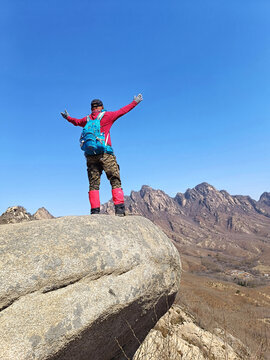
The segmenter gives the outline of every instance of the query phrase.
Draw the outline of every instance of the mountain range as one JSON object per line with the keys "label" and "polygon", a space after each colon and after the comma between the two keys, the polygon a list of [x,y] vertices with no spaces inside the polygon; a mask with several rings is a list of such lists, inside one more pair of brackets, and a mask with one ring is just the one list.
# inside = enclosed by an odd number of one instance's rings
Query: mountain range
{"label": "mountain range", "polygon": [[[211,185],[204,182],[191,189],[187,189],[185,193],[177,193],[175,197],[171,197],[161,190],[157,190],[145,185],[138,192],[132,191],[130,195],[125,197],[127,214],[134,215],[141,215],[148,218],[161,228],[174,242],[176,246],[180,251],[185,266],[188,271],[218,273],[231,275],[230,270],[248,271],[250,277],[263,275],[266,279],[270,272],[270,192],[264,192],[257,201],[248,196],[238,195],[231,195],[225,190],[220,191]],[[113,214],[114,210],[113,204],[110,200],[102,206],[102,213]]]}

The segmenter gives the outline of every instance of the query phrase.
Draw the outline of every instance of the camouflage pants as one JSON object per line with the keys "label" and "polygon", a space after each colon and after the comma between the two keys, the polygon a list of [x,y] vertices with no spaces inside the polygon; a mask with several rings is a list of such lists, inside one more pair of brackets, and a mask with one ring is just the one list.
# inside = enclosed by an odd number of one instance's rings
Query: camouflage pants
{"label": "camouflage pants", "polygon": [[119,168],[115,155],[105,153],[98,155],[90,155],[86,156],[87,162],[87,168],[89,183],[89,190],[99,190],[100,184],[100,179],[103,169],[105,172],[107,177],[110,182],[113,189],[117,188],[121,188],[121,184]]}

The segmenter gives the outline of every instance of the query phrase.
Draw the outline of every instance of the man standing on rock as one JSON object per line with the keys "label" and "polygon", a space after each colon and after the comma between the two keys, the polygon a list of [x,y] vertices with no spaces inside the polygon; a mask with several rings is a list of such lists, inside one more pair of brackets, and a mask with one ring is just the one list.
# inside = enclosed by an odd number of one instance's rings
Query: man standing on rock
{"label": "man standing on rock", "polygon": [[91,214],[96,214],[100,213],[100,200],[99,196],[100,178],[103,171],[104,170],[109,181],[110,181],[112,188],[112,197],[115,207],[115,214],[119,216],[125,216],[124,194],[121,185],[119,166],[111,146],[110,129],[113,123],[119,118],[131,110],[143,100],[142,93],[137,96],[134,96],[134,100],[129,104],[117,111],[105,111],[101,100],[97,99],[92,100],[91,105],[91,114],[81,119],[78,119],[70,117],[67,111],[61,114],[62,116],[74,125],[84,127],[84,131],[88,126],[93,134],[97,130],[99,134],[100,138],[96,137],[101,143],[104,138],[105,140],[102,150],[94,151],[87,149],[85,152],[87,163],[87,168],[89,183],[89,199],[91,207]]}

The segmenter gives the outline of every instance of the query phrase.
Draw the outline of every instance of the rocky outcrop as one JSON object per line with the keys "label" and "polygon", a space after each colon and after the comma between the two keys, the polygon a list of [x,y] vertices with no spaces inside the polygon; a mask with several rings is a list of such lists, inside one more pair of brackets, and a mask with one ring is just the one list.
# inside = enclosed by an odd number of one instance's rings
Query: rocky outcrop
{"label": "rocky outcrop", "polygon": [[0,358],[7,360],[30,360],[34,359],[67,360],[102,360],[131,358],[149,331],[169,308],[179,288],[180,274],[180,259],[177,251],[169,239],[158,228],[145,218],[134,216],[122,218],[98,215],[99,216],[68,217],[17,224],[3,225],[0,231],[0,339]]}
{"label": "rocky outcrop", "polygon": [[270,209],[270,192],[264,192],[260,197],[259,202],[257,202],[261,205],[264,205],[269,207]]}
{"label": "rocky outcrop", "polygon": [[0,224],[7,224],[14,223],[25,222],[29,221],[34,220],[34,217],[29,213],[27,211],[24,207],[20,206],[14,206],[8,208],[5,213],[3,213],[0,217]]}
{"label": "rocky outcrop", "polygon": [[256,208],[258,212],[268,217],[270,217],[270,192],[264,192],[260,197],[260,198],[257,204]]}
{"label": "rocky outcrop", "polygon": [[21,206],[12,206],[14,207],[9,207],[0,217],[0,224],[7,224],[25,222],[35,220],[51,219],[54,218],[44,207],[40,208],[32,215],[23,207]]}
{"label": "rocky outcrop", "polygon": [[33,217],[37,220],[53,219],[54,217],[54,216],[50,214],[48,210],[43,207],[39,208],[33,215]]}
{"label": "rocky outcrop", "polygon": [[216,329],[215,333],[211,333],[199,327],[192,316],[187,314],[180,306],[174,305],[158,322],[148,335],[134,356],[133,360],[158,360],[162,359],[179,360],[209,360],[207,359],[216,360],[224,359],[231,360],[238,360],[250,358],[249,350],[236,338],[220,329]]}

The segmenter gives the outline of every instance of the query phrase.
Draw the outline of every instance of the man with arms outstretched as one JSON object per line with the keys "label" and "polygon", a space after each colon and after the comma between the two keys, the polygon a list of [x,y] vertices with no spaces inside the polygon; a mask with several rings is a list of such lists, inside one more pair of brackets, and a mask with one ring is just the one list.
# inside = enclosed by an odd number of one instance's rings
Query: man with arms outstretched
{"label": "man with arms outstretched", "polygon": [[100,178],[103,170],[104,170],[112,188],[112,197],[115,207],[115,214],[121,216],[125,216],[124,194],[121,185],[119,166],[111,146],[110,129],[113,123],[119,118],[131,110],[140,103],[143,99],[142,95],[140,93],[138,96],[134,96],[134,100],[129,104],[117,111],[105,111],[101,100],[97,99],[92,100],[91,105],[91,114],[81,119],[78,119],[70,117],[66,110],[61,115],[75,126],[85,127],[88,121],[94,121],[99,119],[100,133],[104,134],[106,141],[105,151],[100,154],[90,154],[85,152],[87,163],[87,168],[89,183],[89,198],[91,209],[91,214],[96,214],[100,213],[100,200],[99,196]]}

